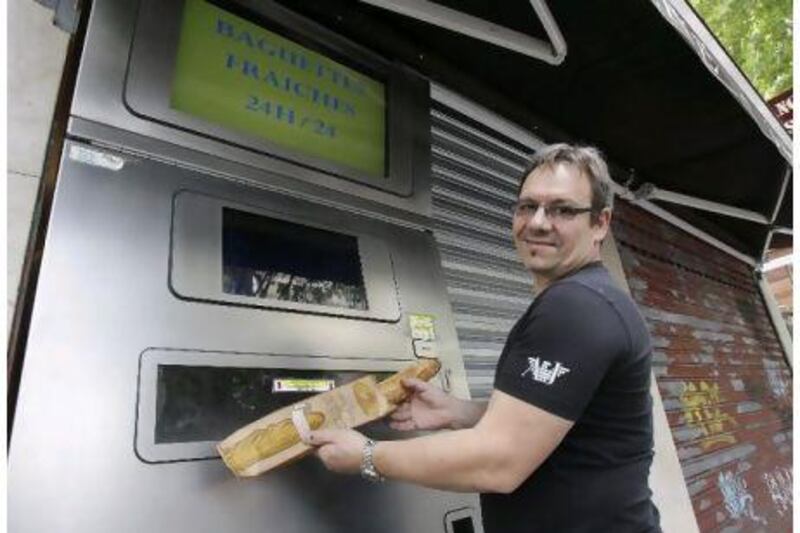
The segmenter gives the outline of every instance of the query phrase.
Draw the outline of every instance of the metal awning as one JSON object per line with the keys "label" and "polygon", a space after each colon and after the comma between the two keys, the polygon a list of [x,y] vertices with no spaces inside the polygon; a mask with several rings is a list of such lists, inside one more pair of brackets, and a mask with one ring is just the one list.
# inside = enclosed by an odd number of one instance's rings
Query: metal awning
{"label": "metal awning", "polygon": [[[595,0],[552,0],[546,3],[567,44],[568,52],[559,67],[486,42],[356,0],[279,1],[376,52],[411,66],[435,82],[451,88],[550,141],[566,140],[596,144],[609,156],[616,181],[634,191],[646,185],[659,192],[649,200],[746,255],[760,260],[768,240],[773,247],[791,245],[792,207],[792,182],[786,179],[792,145],[775,129],[764,103],[713,40],[703,33],[702,23],[689,20],[691,13],[683,0]],[[506,0],[500,4],[486,0],[443,0],[436,3],[545,42],[550,38],[528,0]],[[686,196],[696,200],[684,205],[675,201]]]}

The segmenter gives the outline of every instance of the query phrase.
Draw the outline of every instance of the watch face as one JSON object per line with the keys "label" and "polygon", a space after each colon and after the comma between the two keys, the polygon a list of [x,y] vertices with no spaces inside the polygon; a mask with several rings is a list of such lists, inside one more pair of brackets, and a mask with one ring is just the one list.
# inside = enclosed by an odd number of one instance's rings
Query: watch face
{"label": "watch face", "polygon": [[385,479],[373,469],[371,470],[366,470],[362,471],[362,476],[369,481],[377,483],[381,482]]}

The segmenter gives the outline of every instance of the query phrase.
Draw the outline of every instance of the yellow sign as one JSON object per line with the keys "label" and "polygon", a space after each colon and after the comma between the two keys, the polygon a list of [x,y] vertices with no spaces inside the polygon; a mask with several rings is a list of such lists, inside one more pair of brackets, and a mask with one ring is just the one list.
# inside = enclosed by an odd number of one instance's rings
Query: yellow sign
{"label": "yellow sign", "polygon": [[436,340],[435,329],[435,316],[428,314],[409,314],[409,323],[411,330],[411,335],[413,340],[432,341]]}
{"label": "yellow sign", "polygon": [[265,139],[286,149],[324,160],[377,177],[385,177],[386,109],[384,84],[323,55],[249,21],[223,10],[204,0],[186,0],[176,61],[170,104],[172,108],[226,127]]}

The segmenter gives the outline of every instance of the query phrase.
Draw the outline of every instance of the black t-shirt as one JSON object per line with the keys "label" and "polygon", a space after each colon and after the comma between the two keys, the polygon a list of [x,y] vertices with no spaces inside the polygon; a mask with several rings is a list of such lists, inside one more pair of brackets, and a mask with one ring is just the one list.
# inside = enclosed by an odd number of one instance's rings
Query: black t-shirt
{"label": "black t-shirt", "polygon": [[498,363],[494,387],[501,391],[575,423],[560,444],[538,469],[512,494],[481,494],[483,519],[486,533],[580,532],[647,533],[660,531],[658,511],[651,501],[648,476],[653,454],[651,398],[649,391],[652,346],[645,323],[629,296],[617,287],[600,262],[588,265],[577,272],[550,285],[537,297],[510,333]]}

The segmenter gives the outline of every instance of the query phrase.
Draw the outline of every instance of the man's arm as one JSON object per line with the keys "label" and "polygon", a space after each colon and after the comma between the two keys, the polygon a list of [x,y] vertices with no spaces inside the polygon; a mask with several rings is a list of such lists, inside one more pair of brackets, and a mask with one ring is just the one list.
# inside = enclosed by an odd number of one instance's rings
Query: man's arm
{"label": "man's arm", "polygon": [[[574,423],[499,391],[495,391],[483,416],[474,428],[439,433],[402,441],[381,441],[375,446],[373,458],[378,472],[386,477],[439,489],[466,492],[512,492],[553,452]],[[318,454],[327,467],[337,472],[354,473],[360,469],[364,437],[355,431],[322,430],[313,433],[310,443],[319,446]]]}
{"label": "man's arm", "polygon": [[485,400],[458,400],[462,403],[461,408],[451,424],[451,429],[461,429],[472,428],[477,425],[487,410],[489,402]]}
{"label": "man's arm", "polygon": [[459,429],[470,428],[476,425],[486,410],[487,401],[475,401],[458,399],[446,393],[441,389],[429,383],[416,379],[405,379],[403,384],[410,394],[409,400],[404,403],[390,415],[390,426],[394,429],[405,431],[447,429]]}

